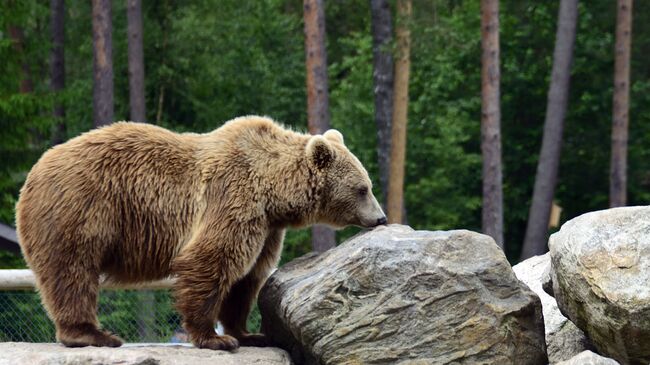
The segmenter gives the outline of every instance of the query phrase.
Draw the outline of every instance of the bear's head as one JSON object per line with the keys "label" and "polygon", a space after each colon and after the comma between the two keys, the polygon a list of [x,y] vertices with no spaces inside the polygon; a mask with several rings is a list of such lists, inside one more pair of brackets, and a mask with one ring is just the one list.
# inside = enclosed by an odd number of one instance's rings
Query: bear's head
{"label": "bear's head", "polygon": [[367,172],[360,162],[348,149],[344,144],[343,137],[337,130],[330,130],[323,134],[311,137],[306,146],[306,152],[308,161],[321,177],[321,192],[318,210],[315,217],[317,222],[339,227],[354,225],[362,227],[374,227],[378,225],[386,224],[386,217],[379,204],[372,192],[372,184]]}

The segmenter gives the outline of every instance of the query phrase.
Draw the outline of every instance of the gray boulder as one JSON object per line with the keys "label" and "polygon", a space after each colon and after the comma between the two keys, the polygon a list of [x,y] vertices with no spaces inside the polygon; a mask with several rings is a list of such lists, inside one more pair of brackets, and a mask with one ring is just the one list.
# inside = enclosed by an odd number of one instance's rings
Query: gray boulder
{"label": "gray boulder", "polygon": [[603,357],[590,351],[585,351],[567,360],[559,363],[556,365],[618,365],[620,364],[616,361],[607,357]]}
{"label": "gray boulder", "polygon": [[119,348],[99,348],[95,347],[67,348],[60,344],[48,343],[10,343],[0,343],[0,365],[188,365],[208,365],[212,364],[229,365],[288,365],[292,363],[288,355],[285,351],[275,348],[265,348],[243,347],[234,353],[195,348],[189,345],[151,344],[127,344]]}
{"label": "gray boulder", "polygon": [[259,300],[263,331],[289,352],[297,364],[389,364],[400,363],[423,364],[546,364],[546,358],[542,312],[539,298],[516,278],[503,253],[490,237],[469,231],[415,231],[406,226],[390,225],[359,235],[320,255],[310,254],[285,265],[271,276],[261,291]]}
{"label": "gray boulder", "polygon": [[574,324],[561,314],[555,299],[544,290],[544,287],[550,286],[550,272],[551,264],[550,253],[530,258],[514,266],[513,269],[517,277],[539,296],[542,305],[548,358],[551,364],[570,359],[586,350],[592,349],[592,346],[583,331],[578,328]]}
{"label": "gray boulder", "polygon": [[650,364],[650,207],[623,207],[584,214],[564,224],[559,232],[551,236],[549,245],[552,262],[552,275],[554,295],[562,312],[584,331],[600,353],[625,364],[632,363]]}

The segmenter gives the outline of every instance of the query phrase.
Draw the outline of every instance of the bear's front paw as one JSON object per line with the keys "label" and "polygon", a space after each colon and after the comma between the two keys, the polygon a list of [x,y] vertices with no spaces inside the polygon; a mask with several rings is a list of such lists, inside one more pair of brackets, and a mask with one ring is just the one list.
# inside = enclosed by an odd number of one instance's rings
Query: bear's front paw
{"label": "bear's front paw", "polygon": [[265,347],[271,346],[271,342],[269,338],[265,335],[261,333],[254,333],[252,334],[245,334],[238,337],[239,342],[241,346]]}
{"label": "bear's front paw", "polygon": [[227,335],[220,336],[214,335],[196,342],[195,346],[199,348],[205,348],[215,350],[219,350],[232,351],[238,349],[239,343],[237,339],[231,336]]}

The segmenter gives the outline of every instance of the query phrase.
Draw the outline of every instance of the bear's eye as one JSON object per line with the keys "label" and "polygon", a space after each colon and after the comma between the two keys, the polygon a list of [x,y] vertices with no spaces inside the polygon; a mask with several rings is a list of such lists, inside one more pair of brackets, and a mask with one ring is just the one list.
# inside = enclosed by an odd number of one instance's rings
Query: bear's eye
{"label": "bear's eye", "polygon": [[360,196],[364,196],[368,194],[368,188],[364,186],[358,188],[357,191]]}

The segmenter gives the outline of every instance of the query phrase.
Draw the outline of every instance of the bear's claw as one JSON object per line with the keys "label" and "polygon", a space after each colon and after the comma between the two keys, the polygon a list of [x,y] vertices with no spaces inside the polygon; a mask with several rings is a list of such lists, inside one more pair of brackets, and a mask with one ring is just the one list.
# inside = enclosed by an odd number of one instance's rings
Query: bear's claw
{"label": "bear's claw", "polygon": [[120,347],[123,343],[123,341],[118,337],[114,335],[109,332],[107,332],[99,339],[97,339],[96,344],[93,344],[93,346],[108,347]]}

